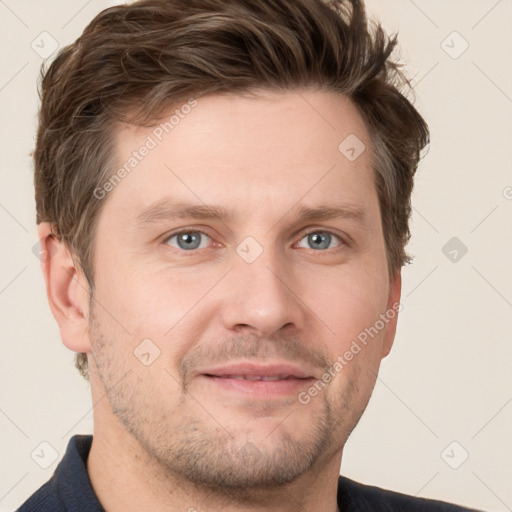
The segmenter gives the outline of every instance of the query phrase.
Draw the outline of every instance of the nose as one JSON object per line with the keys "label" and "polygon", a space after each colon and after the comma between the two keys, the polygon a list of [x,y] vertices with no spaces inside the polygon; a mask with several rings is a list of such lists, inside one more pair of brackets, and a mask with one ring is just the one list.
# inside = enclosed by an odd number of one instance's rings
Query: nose
{"label": "nose", "polygon": [[298,296],[301,292],[298,280],[294,278],[295,272],[274,251],[265,250],[256,261],[249,263],[237,255],[234,256],[234,264],[226,279],[223,283],[222,296],[222,320],[225,328],[239,332],[246,330],[262,337],[267,337],[280,331],[303,329],[305,320],[305,306]]}

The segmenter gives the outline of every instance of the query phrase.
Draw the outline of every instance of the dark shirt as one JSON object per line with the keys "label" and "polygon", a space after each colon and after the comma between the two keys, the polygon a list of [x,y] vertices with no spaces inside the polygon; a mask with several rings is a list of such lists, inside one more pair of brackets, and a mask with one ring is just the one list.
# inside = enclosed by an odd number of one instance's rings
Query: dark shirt
{"label": "dark shirt", "polygon": [[[70,440],[65,454],[62,460],[58,465],[51,479],[39,488],[16,512],[105,512],[94,492],[87,472],[86,463],[93,437],[89,435],[75,435]],[[364,485],[340,476],[339,480],[337,498],[339,507],[342,512],[363,512],[367,511],[390,512],[457,512],[468,511],[468,509],[442,502],[423,499],[409,496],[370,486]]]}

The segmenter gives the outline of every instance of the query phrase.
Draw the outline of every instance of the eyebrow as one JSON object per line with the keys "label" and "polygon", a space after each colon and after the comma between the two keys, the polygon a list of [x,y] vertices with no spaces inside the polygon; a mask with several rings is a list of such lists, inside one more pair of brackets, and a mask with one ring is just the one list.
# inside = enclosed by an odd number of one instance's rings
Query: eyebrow
{"label": "eyebrow", "polygon": [[[215,219],[225,223],[234,221],[237,217],[237,213],[235,209],[222,207],[217,205],[206,205],[192,204],[164,199],[150,206],[135,218],[135,222],[137,226],[142,227],[152,224],[177,219],[191,219],[202,220]],[[365,211],[361,207],[349,204],[341,205],[320,205],[313,208],[311,207],[302,206],[294,217],[297,221],[310,220],[321,220],[344,219],[355,220],[361,222],[365,220],[366,216]],[[288,211],[280,220],[286,216],[291,210]]]}

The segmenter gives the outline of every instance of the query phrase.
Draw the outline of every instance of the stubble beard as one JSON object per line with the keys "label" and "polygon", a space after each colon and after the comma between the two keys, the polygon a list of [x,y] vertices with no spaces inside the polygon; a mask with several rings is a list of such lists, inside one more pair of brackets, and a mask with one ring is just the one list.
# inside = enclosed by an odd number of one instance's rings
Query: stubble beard
{"label": "stubble beard", "polygon": [[[93,347],[92,354],[98,375],[105,389],[112,411],[145,452],[145,463],[152,466],[162,477],[177,480],[184,479],[193,484],[230,497],[242,497],[248,493],[287,485],[306,473],[321,460],[326,460],[342,447],[359,418],[354,418],[353,398],[356,393],[356,378],[349,381],[341,396],[334,398],[325,390],[315,398],[315,408],[310,427],[299,435],[291,435],[286,428],[286,419],[270,435],[273,442],[257,445],[247,441],[247,433],[236,429],[228,430],[222,426],[222,418],[212,418],[205,408],[200,406],[187,389],[186,383],[182,382],[182,391],[178,406],[173,414],[151,399],[156,395],[149,384],[124,368],[119,367],[115,353],[118,349],[111,341],[123,335],[119,329],[107,329],[96,314],[95,307],[91,302],[90,317],[90,334]],[[296,408],[310,407],[297,403]],[[340,443],[340,430],[343,438]]]}

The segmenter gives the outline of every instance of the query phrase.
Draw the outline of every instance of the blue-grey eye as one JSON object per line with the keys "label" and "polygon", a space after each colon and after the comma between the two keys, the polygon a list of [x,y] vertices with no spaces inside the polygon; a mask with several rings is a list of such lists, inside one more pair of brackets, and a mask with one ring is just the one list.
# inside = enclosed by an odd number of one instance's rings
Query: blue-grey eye
{"label": "blue-grey eye", "polygon": [[305,247],[300,245],[302,240],[306,240],[308,244],[307,248],[311,248],[315,250],[321,250],[330,248],[331,242],[336,239],[341,240],[338,236],[328,232],[320,231],[316,231],[308,234],[303,238],[298,246]]}
{"label": "blue-grey eye", "polygon": [[[208,246],[209,237],[205,234],[199,231],[186,231],[177,233],[169,237],[166,242],[167,243],[175,248],[187,251],[205,248]],[[173,243],[171,243],[174,239],[177,246]]]}

